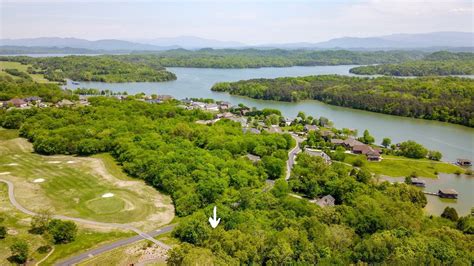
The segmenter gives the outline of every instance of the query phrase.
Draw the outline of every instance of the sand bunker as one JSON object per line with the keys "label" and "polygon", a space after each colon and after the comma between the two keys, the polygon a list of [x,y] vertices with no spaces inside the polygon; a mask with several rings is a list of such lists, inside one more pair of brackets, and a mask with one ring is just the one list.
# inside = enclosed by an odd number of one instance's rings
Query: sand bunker
{"label": "sand bunker", "polygon": [[35,183],[41,183],[45,181],[45,179],[41,178],[39,178],[32,181]]}
{"label": "sand bunker", "polygon": [[77,161],[68,161],[65,163],[70,164],[72,164],[76,162]]}
{"label": "sand bunker", "polygon": [[16,163],[10,163],[5,165],[9,166],[17,166],[20,164]]}
{"label": "sand bunker", "polygon": [[60,161],[49,161],[46,163],[53,164],[58,164],[62,162]]}
{"label": "sand bunker", "polygon": [[0,175],[7,175],[11,173],[9,172],[4,172],[0,173]]}
{"label": "sand bunker", "polygon": [[103,198],[109,198],[114,196],[114,194],[112,193],[105,193],[107,194],[103,194],[102,197]]}

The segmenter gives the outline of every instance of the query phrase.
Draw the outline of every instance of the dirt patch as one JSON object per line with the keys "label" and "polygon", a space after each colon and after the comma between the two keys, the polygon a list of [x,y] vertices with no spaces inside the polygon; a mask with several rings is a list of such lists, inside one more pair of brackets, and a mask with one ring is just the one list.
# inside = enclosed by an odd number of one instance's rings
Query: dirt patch
{"label": "dirt patch", "polygon": [[114,194],[112,193],[106,193],[102,195],[102,198],[107,198],[114,197]]}
{"label": "dirt patch", "polygon": [[1,173],[0,174],[1,175],[8,175],[12,172],[3,172]]}
{"label": "dirt patch", "polygon": [[18,233],[16,230],[10,229],[8,231],[7,229],[7,234],[10,235],[17,235]]}
{"label": "dirt patch", "polygon": [[150,242],[146,242],[139,245],[137,245],[133,246],[127,249],[125,252],[126,253],[133,256],[139,256],[139,258],[136,263],[136,265],[147,265],[148,263],[155,262],[166,261],[167,257],[168,259],[167,251],[159,246],[155,244],[149,245],[148,243]]}

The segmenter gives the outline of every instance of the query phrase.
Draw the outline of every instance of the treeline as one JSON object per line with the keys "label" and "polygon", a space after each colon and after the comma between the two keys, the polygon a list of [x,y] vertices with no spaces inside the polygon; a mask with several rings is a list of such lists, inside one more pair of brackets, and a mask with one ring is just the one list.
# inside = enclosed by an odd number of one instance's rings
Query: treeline
{"label": "treeline", "polygon": [[461,53],[437,52],[426,56],[423,60],[409,61],[396,64],[385,64],[357,67],[350,69],[350,73],[365,75],[377,75],[375,74],[393,76],[434,76],[438,75],[442,76],[449,75],[474,75],[474,53]]}
{"label": "treeline", "polygon": [[404,79],[386,77],[372,78],[364,78],[333,75],[298,77],[268,79],[254,79],[245,81],[216,83],[212,88],[213,91],[225,91],[233,94],[246,96],[258,99],[284,101],[297,101],[307,99],[315,99],[329,104],[394,115],[442,121],[474,127],[474,80],[465,78],[447,77],[432,77]]}
{"label": "treeline", "polygon": [[33,96],[37,96],[42,97],[43,101],[52,102],[56,102],[64,98],[70,99],[74,98],[71,92],[63,90],[56,84],[48,83],[37,83],[29,79],[16,79],[12,77],[4,75],[0,75],[0,100],[4,101],[9,100],[13,98],[23,98]]}
{"label": "treeline", "polygon": [[[0,125],[9,128],[21,128],[20,133],[31,141],[36,152],[43,154],[71,154],[88,155],[104,152],[111,152],[130,175],[144,179],[150,184],[172,196],[178,216],[185,216],[220,198],[226,193],[245,187],[255,188],[263,185],[266,179],[275,179],[281,177],[284,173],[287,150],[295,144],[289,134],[244,134],[239,123],[228,121],[221,121],[211,127],[194,123],[200,119],[212,119],[212,114],[199,111],[188,111],[171,104],[153,104],[132,100],[119,101],[111,98],[89,98],[92,107],[68,109],[55,108],[20,110],[11,110],[0,117]],[[261,157],[261,162],[255,165],[244,156],[250,153]]]}
{"label": "treeline", "polygon": [[32,65],[28,69],[29,74],[43,74],[45,78],[51,81],[64,82],[65,79],[70,79],[78,81],[116,82],[154,82],[175,80],[177,76],[160,66],[153,66],[140,63],[127,62],[120,60],[114,56],[107,56],[75,56],[35,58],[22,56],[0,57],[0,61],[13,61]]}
{"label": "treeline", "polygon": [[147,54],[140,54],[124,55],[116,56],[123,60],[133,62],[139,62],[147,64],[155,64],[159,66],[170,67],[224,68],[248,68],[271,67],[306,66],[331,65],[359,65],[370,64],[397,63],[422,58],[423,53],[414,51],[389,51],[361,52],[341,50],[328,50],[322,51],[300,50],[268,49],[204,49],[193,51],[180,49]]}
{"label": "treeline", "polygon": [[[287,152],[295,144],[289,134],[244,134],[239,123],[222,120],[210,126],[194,123],[199,119],[211,119],[211,114],[196,110],[188,111],[172,104],[152,104],[131,100],[121,101],[99,97],[90,99],[91,107],[14,110],[0,116],[0,124],[8,128],[8,121],[17,121],[21,135],[31,140],[36,151],[45,154],[72,154],[87,155],[102,152],[110,152],[130,175],[146,180],[150,184],[172,196],[177,215],[185,216],[172,234],[184,243],[171,251],[168,263],[172,265],[188,264],[223,265],[254,264],[258,265],[293,264],[351,264],[362,262],[373,264],[470,264],[472,260],[472,217],[462,217],[459,222],[445,218],[424,216],[422,208],[426,202],[424,195],[417,189],[404,184],[396,185],[372,183],[367,175],[340,164],[326,165],[319,159],[300,154],[289,184],[282,178]],[[287,195],[292,191],[312,191],[314,196],[333,195],[337,206],[322,208],[311,202]],[[215,205],[222,222],[212,230],[207,221]],[[248,153],[260,156],[262,160],[253,162],[246,158]],[[273,188],[266,187],[266,178],[276,178]]]}

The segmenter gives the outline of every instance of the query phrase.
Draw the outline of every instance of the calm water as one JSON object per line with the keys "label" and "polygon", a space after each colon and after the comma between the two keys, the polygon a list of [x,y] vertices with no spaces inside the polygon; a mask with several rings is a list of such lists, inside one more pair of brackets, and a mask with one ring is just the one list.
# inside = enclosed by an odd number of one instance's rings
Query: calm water
{"label": "calm water", "polygon": [[[68,88],[86,87],[119,91],[126,91],[130,94],[142,92],[149,94],[169,94],[178,99],[189,97],[198,97],[229,101],[234,104],[242,103],[246,105],[261,108],[269,107],[279,109],[286,117],[295,117],[300,110],[309,115],[316,116],[324,116],[335,122],[336,127],[340,128],[344,127],[357,129],[361,133],[367,128],[379,143],[385,137],[390,137],[394,143],[406,140],[414,140],[424,145],[430,149],[442,151],[445,161],[453,161],[457,158],[474,158],[474,129],[462,126],[439,122],[393,116],[328,105],[320,102],[311,100],[295,103],[257,100],[238,96],[232,96],[226,93],[211,92],[210,88],[214,83],[222,81],[235,81],[254,78],[272,78],[286,76],[300,76],[324,74],[333,74],[350,75],[349,70],[352,66],[316,66],[309,67],[268,68],[252,69],[208,69],[186,68],[168,68],[179,77],[176,81],[157,83],[114,83],[83,82],[79,85],[67,84]],[[458,201],[450,201],[442,200],[435,196],[428,196],[427,212],[439,215],[446,206],[454,206],[461,214],[467,214],[474,205],[474,178],[470,177],[440,174],[440,179],[427,179],[427,191],[436,192],[442,188],[454,188],[460,193]]]}
{"label": "calm water", "polygon": [[[454,207],[460,215],[465,215],[469,214],[472,207],[474,207],[474,197],[473,188],[474,177],[472,176],[448,174],[444,174],[440,173],[438,179],[426,178],[419,178],[425,181],[426,187],[423,189],[428,192],[438,192],[439,189],[452,188],[456,190],[459,194],[458,200],[450,199],[443,199],[433,195],[426,195],[428,202],[427,206],[425,207],[425,211],[430,214],[439,215],[441,214],[446,206]],[[384,177],[383,180],[394,182],[402,182],[405,180],[398,178],[394,178]]]}
{"label": "calm water", "polygon": [[300,76],[324,74],[332,74],[351,75],[348,71],[352,66],[315,66],[308,67],[267,68],[253,69],[209,69],[187,68],[168,68],[171,72],[176,73],[178,79],[174,81],[157,83],[116,83],[82,82],[79,86],[68,82],[67,88],[87,87],[91,88],[108,89],[114,91],[126,91],[130,94],[142,92],[149,94],[169,94],[178,99],[189,97],[202,97],[228,101],[234,104],[242,103],[248,106],[254,106],[258,108],[263,108],[267,107],[279,109],[286,117],[295,117],[299,111],[304,111],[307,115],[318,116],[325,116],[334,122],[336,127],[340,128],[344,127],[358,129],[360,135],[367,128],[379,144],[383,137],[390,137],[394,143],[406,140],[414,140],[424,145],[430,149],[441,151],[444,156],[443,161],[453,161],[457,158],[467,158],[474,159],[474,129],[462,126],[440,122],[400,117],[381,114],[328,105],[320,102],[311,100],[295,103],[257,100],[238,96],[234,96],[224,93],[213,92],[209,89],[214,83],[222,81],[235,81],[254,78],[272,78],[286,76]]}

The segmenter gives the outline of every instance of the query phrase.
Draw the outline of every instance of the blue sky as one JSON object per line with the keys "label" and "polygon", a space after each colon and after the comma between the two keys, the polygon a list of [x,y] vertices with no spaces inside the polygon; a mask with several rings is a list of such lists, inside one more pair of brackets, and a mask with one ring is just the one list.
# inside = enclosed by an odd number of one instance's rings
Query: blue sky
{"label": "blue sky", "polygon": [[284,1],[257,0],[251,1],[223,0],[217,1],[203,0],[151,1],[75,0],[51,1],[1,0],[0,27],[0,38],[20,38],[54,36],[83,38],[92,40],[110,38],[135,40],[188,35],[214,39],[238,41],[251,44],[297,42],[315,42],[343,36],[358,36],[362,37],[398,33],[412,33],[442,31],[473,31],[473,1],[455,0],[430,1],[416,0],[375,0],[353,1],[346,0],[326,1],[306,1],[302,0]]}

